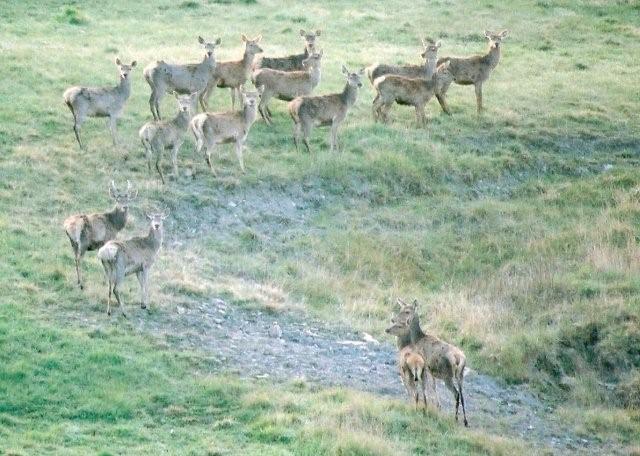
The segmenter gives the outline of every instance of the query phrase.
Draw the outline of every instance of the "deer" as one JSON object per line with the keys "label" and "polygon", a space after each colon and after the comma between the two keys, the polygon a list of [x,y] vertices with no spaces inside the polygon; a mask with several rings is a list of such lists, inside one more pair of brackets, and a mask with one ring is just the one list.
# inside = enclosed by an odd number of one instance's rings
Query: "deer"
{"label": "deer", "polygon": [[426,409],[427,406],[426,397],[426,384],[427,378],[424,358],[420,355],[416,347],[412,345],[404,346],[399,352],[398,357],[398,365],[400,376],[409,396],[410,400],[414,401],[417,409],[421,395]]}
{"label": "deer", "polygon": [[282,71],[303,71],[306,69],[303,65],[304,60],[308,58],[316,49],[316,40],[321,34],[321,30],[307,32],[303,29],[300,29],[299,33],[304,42],[304,52],[300,54],[296,54],[283,57],[276,57],[272,58],[268,57],[261,57],[257,58],[253,66],[253,70],[264,69],[268,68],[270,69]]}
{"label": "deer", "polygon": [[149,172],[151,172],[151,162],[155,155],[155,167],[160,177],[163,184],[165,184],[164,176],[161,169],[160,162],[163,153],[165,149],[171,149],[171,156],[174,176],[178,177],[177,160],[177,155],[182,144],[197,103],[198,92],[194,92],[189,95],[181,95],[176,92],[173,92],[178,104],[178,113],[174,118],[168,121],[159,121],[159,120],[147,122],[139,131],[139,136],[145,150]]}
{"label": "deer", "polygon": [[[436,62],[427,61],[427,66],[411,64],[409,65],[392,65],[376,63],[366,68],[366,73],[372,85],[376,79],[382,76],[392,74],[412,78],[427,78],[435,72]],[[423,52],[419,55],[426,59],[425,53],[431,54],[436,53],[443,43],[440,40],[436,41],[430,38],[422,38]]]}
{"label": "deer", "polygon": [[[438,91],[438,89],[450,83],[453,77],[449,70],[450,62],[445,62],[436,68],[436,72],[428,79],[415,79],[392,75],[383,76],[374,80],[374,87],[377,93],[372,105],[374,120],[388,123],[388,113],[394,102],[403,105],[414,106],[418,126],[426,124],[425,106]],[[435,61],[436,55],[429,55],[426,60]]]}
{"label": "deer", "polygon": [[163,221],[168,217],[164,212],[146,215],[150,221],[150,227],[147,235],[135,237],[125,240],[111,240],[104,244],[98,251],[98,257],[101,261],[108,281],[108,292],[107,315],[111,316],[111,296],[114,295],[121,310],[122,314],[125,318],[124,305],[119,288],[126,276],[135,273],[140,284],[142,297],[141,308],[146,309],[149,304],[149,296],[148,289],[150,269],[154,263],[163,242]]}
{"label": "deer", "polygon": [[[508,34],[508,30],[495,33],[486,30],[484,33],[489,42],[489,47],[488,52],[484,55],[476,55],[468,57],[443,57],[438,62],[438,66],[445,62],[450,62],[449,70],[453,76],[453,82],[462,85],[474,85],[475,89],[477,105],[477,114],[481,115],[483,110],[482,89],[483,84],[489,77],[491,73],[497,66],[500,60],[501,54],[501,42]],[[447,113],[448,109],[446,101],[446,93],[450,83],[444,85],[438,92],[437,97],[443,110]]]}
{"label": "deer", "polygon": [[386,329],[387,333],[405,338],[409,336],[411,341],[425,360],[426,369],[432,377],[432,387],[438,407],[440,406],[437,396],[435,378],[443,380],[446,386],[454,395],[455,403],[455,418],[457,422],[460,404],[462,406],[464,426],[468,427],[463,390],[464,371],[466,366],[466,358],[463,352],[455,346],[444,341],[433,335],[425,333],[422,329],[416,312],[417,308],[417,301],[415,300],[411,305],[404,304],[399,312],[392,320],[392,326]]}
{"label": "deer", "polygon": [[194,116],[190,123],[190,129],[196,138],[196,153],[202,153],[204,148],[205,159],[213,175],[218,176],[211,162],[211,153],[216,144],[235,142],[235,151],[242,173],[246,173],[243,158],[243,152],[248,134],[257,116],[257,107],[264,89],[260,86],[257,91],[246,91],[242,87],[240,91],[243,107],[242,111],[233,111],[210,113],[202,113]]}
{"label": "deer", "polygon": [[131,81],[129,76],[132,70],[136,65],[136,61],[132,61],[129,65],[125,64],[117,57],[115,61],[119,75],[119,84],[114,87],[92,87],[74,86],[67,89],[63,95],[63,99],[73,115],[74,123],[73,129],[80,149],[85,150],[80,137],[80,131],[81,127],[88,117],[107,117],[113,145],[117,146],[116,122],[121,115],[131,92]]}
{"label": "deer", "polygon": [[239,93],[241,88],[245,83],[249,77],[250,71],[253,64],[254,57],[258,54],[264,51],[258,44],[262,40],[262,35],[259,35],[253,39],[249,39],[242,33],[241,38],[245,44],[245,48],[243,56],[241,60],[219,62],[216,68],[214,77],[209,83],[205,91],[204,98],[208,100],[212,92],[215,87],[226,88],[231,88],[231,93],[232,109],[235,109],[235,105],[236,93],[240,99]]}
{"label": "deer", "polygon": [[77,279],[77,283],[80,289],[84,289],[81,271],[81,259],[87,251],[92,251],[100,248],[107,242],[115,238],[118,232],[124,228],[127,222],[129,205],[137,197],[137,190],[133,190],[129,181],[127,181],[127,189],[122,192],[117,189],[112,179],[108,192],[110,197],[115,201],[115,205],[111,211],[98,213],[72,215],[64,220],[63,227],[70,241],[74,254]]}
{"label": "deer", "polygon": [[206,111],[208,107],[208,98],[204,97],[205,90],[214,76],[216,65],[215,49],[222,43],[220,37],[211,42],[205,40],[202,36],[198,36],[198,42],[204,49],[205,53],[202,62],[193,64],[173,64],[167,63],[162,59],[148,65],[143,71],[145,79],[151,88],[149,103],[154,120],[161,120],[160,103],[167,91],[176,92],[183,94],[199,93],[199,99],[202,109]]}
{"label": "deer", "polygon": [[268,105],[269,100],[273,97],[286,101],[290,101],[296,97],[310,94],[320,81],[321,73],[321,63],[323,51],[318,52],[312,52],[303,62],[306,71],[285,71],[275,70],[267,68],[259,69],[252,74],[252,81],[256,87],[263,86],[264,90],[258,107],[258,111],[267,124],[272,125],[273,124],[270,111]]}
{"label": "deer", "polygon": [[346,78],[346,83],[343,92],[316,96],[305,96],[297,97],[288,103],[288,109],[294,123],[294,142],[297,150],[299,150],[300,135],[309,154],[310,152],[308,138],[314,125],[331,126],[330,145],[331,151],[338,150],[337,130],[344,121],[349,110],[356,102],[358,91],[362,86],[361,80],[364,73],[364,67],[356,72],[351,72],[342,64],[342,73]]}

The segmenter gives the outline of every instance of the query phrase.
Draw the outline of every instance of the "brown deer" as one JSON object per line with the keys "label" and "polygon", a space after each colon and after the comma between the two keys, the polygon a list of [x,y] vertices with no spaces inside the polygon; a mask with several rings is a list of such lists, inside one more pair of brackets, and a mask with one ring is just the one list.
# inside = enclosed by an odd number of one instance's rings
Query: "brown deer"
{"label": "brown deer", "polygon": [[245,173],[243,157],[243,151],[249,131],[257,116],[257,107],[264,87],[260,87],[256,92],[246,92],[243,87],[240,92],[243,103],[243,111],[237,111],[210,113],[202,113],[193,117],[190,124],[190,128],[196,138],[196,150],[198,154],[204,150],[206,162],[215,177],[217,174],[211,163],[211,153],[216,144],[235,142],[235,151],[242,172]]}
{"label": "brown deer", "polygon": [[[416,113],[416,117],[418,126],[426,124],[425,106],[436,93],[438,88],[450,83],[453,77],[449,70],[449,62],[444,62],[429,79],[415,79],[392,75],[388,75],[377,78],[374,82],[374,87],[377,92],[376,96],[373,102],[373,112],[374,120],[379,121],[388,122],[388,114],[394,102],[403,105],[414,106]],[[435,55],[429,58],[435,60]]]}
{"label": "brown deer", "polygon": [[215,48],[221,44],[221,39],[217,38],[214,42],[207,42],[203,37],[199,36],[197,41],[203,46],[205,53],[204,58],[200,63],[192,64],[170,64],[160,60],[147,66],[143,71],[144,76],[152,91],[149,101],[150,108],[155,121],[161,119],[159,106],[161,100],[167,91],[173,91],[183,94],[199,93],[199,100],[203,110],[208,110],[208,98],[204,97],[205,90],[213,77],[216,66]]}
{"label": "brown deer", "polygon": [[115,184],[112,180],[109,187],[109,196],[115,200],[115,206],[111,211],[102,213],[80,214],[68,217],[63,224],[66,233],[70,241],[74,254],[78,286],[83,289],[82,275],[80,262],[86,251],[93,251],[103,246],[105,242],[115,238],[118,232],[123,229],[127,221],[129,204],[136,198],[138,192],[133,190],[129,181],[127,181],[127,189],[123,192],[117,190]]}
{"label": "brown deer", "polygon": [[417,300],[410,305],[404,305],[392,322],[392,326],[387,328],[386,332],[400,337],[410,336],[411,342],[424,358],[427,370],[433,378],[432,387],[437,402],[437,396],[435,378],[441,379],[454,396],[456,405],[455,416],[457,422],[459,406],[462,406],[464,426],[468,426],[463,391],[464,372],[466,365],[466,357],[460,349],[432,335],[423,332],[416,312]]}
{"label": "brown deer", "polygon": [[[376,63],[366,68],[366,73],[372,85],[376,79],[382,76],[392,74],[412,78],[427,78],[435,72],[436,62],[427,60],[427,66],[423,65],[392,65]],[[425,54],[437,53],[442,44],[440,40],[436,41],[430,38],[422,39],[423,51],[420,56],[426,59]]]}
{"label": "brown deer", "polygon": [[[477,112],[479,116],[482,112],[483,108],[482,103],[482,86],[499,63],[501,55],[501,42],[508,34],[508,30],[496,33],[485,31],[485,36],[489,41],[489,51],[484,55],[478,55],[467,57],[446,57],[442,58],[438,61],[438,65],[449,61],[449,70],[453,76],[453,82],[462,85],[474,85],[477,102]],[[437,97],[443,110],[448,113],[448,108],[446,102],[446,93],[450,83],[445,85],[437,92]]]}
{"label": "brown deer", "polygon": [[88,87],[76,86],[68,88],[63,95],[64,101],[71,111],[74,119],[74,133],[80,148],[84,149],[80,136],[80,128],[88,117],[108,117],[108,123],[114,147],[117,143],[116,128],[117,119],[121,116],[131,91],[130,73],[136,65],[136,60],[128,65],[121,62],[119,58],[115,58],[115,63],[118,68],[120,83],[114,87]]}
{"label": "brown deer", "polygon": [[108,299],[107,314],[111,316],[111,298],[112,292],[115,297],[125,319],[124,303],[121,297],[119,288],[126,276],[135,273],[141,286],[142,299],[141,308],[146,309],[149,303],[148,290],[149,273],[163,242],[163,221],[168,216],[162,213],[147,215],[150,221],[150,229],[146,236],[134,237],[124,241],[112,240],[104,244],[98,251],[98,257],[101,261],[108,281]]}
{"label": "brown deer", "polygon": [[257,58],[253,68],[254,70],[267,68],[282,71],[304,71],[303,61],[308,58],[311,53],[315,52],[316,48],[316,38],[321,35],[321,30],[317,30],[314,32],[307,32],[300,28],[300,35],[304,41],[304,52],[301,54],[296,54],[283,57],[277,57],[273,58],[267,57],[263,57]]}
{"label": "brown deer", "polygon": [[344,120],[349,110],[356,103],[358,89],[362,87],[361,79],[364,72],[364,68],[356,72],[349,72],[346,67],[342,64],[342,72],[346,79],[346,84],[342,92],[326,95],[297,97],[288,104],[289,112],[294,122],[294,142],[298,151],[301,136],[308,152],[310,153],[308,138],[314,125],[331,126],[330,151],[338,150],[337,131]]}
{"label": "brown deer", "polygon": [[425,406],[427,408],[426,395],[426,371],[424,358],[419,353],[417,347],[410,345],[400,350],[398,356],[398,365],[401,378],[406,388],[410,398],[415,404],[416,408],[418,407],[421,395]]}
{"label": "brown deer", "polygon": [[177,155],[182,144],[190,121],[196,108],[198,92],[195,92],[190,95],[180,95],[176,92],[173,93],[176,98],[178,103],[178,114],[172,119],[168,121],[153,121],[146,123],[138,133],[146,153],[148,169],[151,173],[151,162],[155,155],[155,167],[164,185],[165,181],[160,165],[160,161],[165,149],[172,149],[171,155],[174,175],[177,179],[178,174],[177,163]]}
{"label": "brown deer", "polygon": [[260,102],[258,109],[262,117],[268,125],[272,125],[272,120],[268,105],[269,100],[273,97],[286,101],[290,101],[298,96],[309,95],[320,82],[321,72],[321,60],[323,55],[323,51],[311,53],[308,58],[303,61],[304,71],[284,71],[269,69],[260,69],[253,73],[252,80],[256,87],[263,86],[264,90]]}
{"label": "brown deer", "polygon": [[245,48],[243,58],[237,61],[229,61],[219,62],[216,67],[215,76],[209,83],[203,97],[207,100],[209,99],[213,90],[216,86],[222,88],[231,88],[232,109],[235,109],[235,104],[236,94],[240,97],[240,89],[245,83],[249,77],[255,55],[264,51],[258,44],[262,40],[262,35],[259,35],[253,39],[249,39],[242,33],[241,38],[245,44]]}

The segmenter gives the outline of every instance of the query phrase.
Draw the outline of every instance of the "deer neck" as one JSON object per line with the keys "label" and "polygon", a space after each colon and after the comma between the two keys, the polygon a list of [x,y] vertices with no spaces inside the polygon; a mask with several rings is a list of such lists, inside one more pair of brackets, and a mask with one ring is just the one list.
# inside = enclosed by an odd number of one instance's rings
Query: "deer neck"
{"label": "deer neck", "polygon": [[242,115],[244,124],[245,125],[245,129],[248,130],[249,128],[254,122],[257,116],[257,107],[251,107],[247,105],[245,105],[243,109]]}
{"label": "deer neck", "polygon": [[131,84],[130,77],[124,78],[123,79],[121,76],[119,85],[117,87],[118,92],[123,95],[126,100],[129,97],[131,89]]}
{"label": "deer neck", "polygon": [[397,344],[397,348],[400,350],[405,347],[411,344],[412,343],[411,334],[409,331],[408,333],[403,335],[404,336],[397,336],[397,341],[396,339]]}
{"label": "deer neck", "polygon": [[491,67],[491,68],[495,68],[498,64],[501,56],[501,51],[500,49],[501,45],[497,46],[490,46],[489,50],[485,57]]}
{"label": "deer neck", "polygon": [[211,70],[215,69],[216,65],[216,63],[215,54],[210,57],[205,54],[203,61],[202,60],[201,65],[210,69]]}
{"label": "deer neck", "polygon": [[246,71],[248,71],[252,64],[255,56],[255,54],[245,49],[243,56],[242,63],[245,70]]}
{"label": "deer neck", "polygon": [[358,89],[347,82],[344,89],[340,96],[340,98],[344,105],[348,106],[348,107],[352,106],[355,102],[357,98]]}
{"label": "deer neck", "polygon": [[410,337],[412,342],[414,343],[421,339],[425,337],[425,333],[422,330],[420,325],[419,318],[416,314],[411,322],[410,329]]}
{"label": "deer neck", "polygon": [[163,240],[163,230],[162,228],[158,230],[154,230],[150,228],[146,239],[148,243],[155,251],[159,250],[162,244]]}
{"label": "deer neck", "polygon": [[117,205],[111,211],[105,214],[109,222],[115,229],[119,231],[124,228],[127,219],[128,211],[127,207],[123,208]]}
{"label": "deer neck", "polygon": [[181,110],[173,120],[172,118],[172,124],[176,127],[181,130],[186,130],[189,124],[190,120],[191,117],[189,112],[187,111],[183,111]]}
{"label": "deer neck", "polygon": [[426,79],[431,79],[434,75],[436,71],[437,61],[437,57],[433,57],[435,58],[426,59],[425,64],[425,73]]}
{"label": "deer neck", "polygon": [[321,75],[321,69],[319,63],[318,65],[314,66],[309,70],[310,80],[311,82],[314,87],[318,85],[320,81]]}

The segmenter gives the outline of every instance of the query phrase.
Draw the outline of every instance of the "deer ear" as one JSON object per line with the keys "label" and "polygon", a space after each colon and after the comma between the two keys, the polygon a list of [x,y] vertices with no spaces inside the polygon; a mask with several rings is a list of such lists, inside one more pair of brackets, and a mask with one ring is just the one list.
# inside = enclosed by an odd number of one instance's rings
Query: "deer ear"
{"label": "deer ear", "polygon": [[363,67],[358,70],[358,74],[359,76],[363,76],[365,74],[365,70],[367,70]]}
{"label": "deer ear", "polygon": [[484,32],[484,36],[487,38],[490,38],[491,36],[491,32],[489,30],[485,30]]}
{"label": "deer ear", "polygon": [[317,31],[316,29],[315,35],[317,36],[321,36],[322,31],[319,29]]}
{"label": "deer ear", "polygon": [[300,29],[299,33],[301,37],[302,36],[305,36],[306,34],[304,30],[305,29]]}
{"label": "deer ear", "polygon": [[131,66],[132,68],[136,66],[137,65],[137,61],[134,60],[131,64]]}
{"label": "deer ear", "polygon": [[245,34],[243,34],[242,33],[241,38],[243,42],[249,41],[248,40]]}
{"label": "deer ear", "polygon": [[262,38],[262,35],[261,34],[259,35],[255,38],[254,39],[253,41],[256,42],[260,42]]}
{"label": "deer ear", "polygon": [[204,44],[205,42],[204,38],[202,36],[198,36],[198,41],[200,44]]}
{"label": "deer ear", "polygon": [[318,53],[318,54],[321,58],[323,55],[323,49],[321,49]]}
{"label": "deer ear", "polygon": [[440,48],[442,46],[442,42],[441,40],[437,40],[435,44],[437,48]]}
{"label": "deer ear", "polygon": [[412,307],[414,310],[417,309],[418,303],[417,299],[414,299],[413,304],[412,302]]}
{"label": "deer ear", "polygon": [[121,61],[118,56],[117,58],[116,56],[115,62],[117,65],[121,65]]}
{"label": "deer ear", "polygon": [[505,29],[505,30],[501,32],[502,39],[503,38],[504,38],[508,35],[509,31]]}
{"label": "deer ear", "polygon": [[221,38],[218,37],[215,42],[214,44],[216,45],[220,45],[221,43]]}
{"label": "deer ear", "polygon": [[341,66],[341,70],[343,74],[347,75],[349,74],[348,70],[344,64]]}

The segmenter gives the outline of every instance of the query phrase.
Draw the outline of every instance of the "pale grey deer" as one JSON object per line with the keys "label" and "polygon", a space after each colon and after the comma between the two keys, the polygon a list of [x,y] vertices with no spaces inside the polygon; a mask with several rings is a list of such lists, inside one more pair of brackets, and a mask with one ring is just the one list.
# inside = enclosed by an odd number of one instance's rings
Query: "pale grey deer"
{"label": "pale grey deer", "polygon": [[299,33],[304,42],[304,52],[300,54],[296,54],[283,57],[257,57],[253,67],[256,70],[262,68],[268,68],[283,71],[304,71],[303,61],[312,53],[316,51],[317,45],[316,46],[317,37],[321,35],[321,30],[307,32],[301,28]]}

